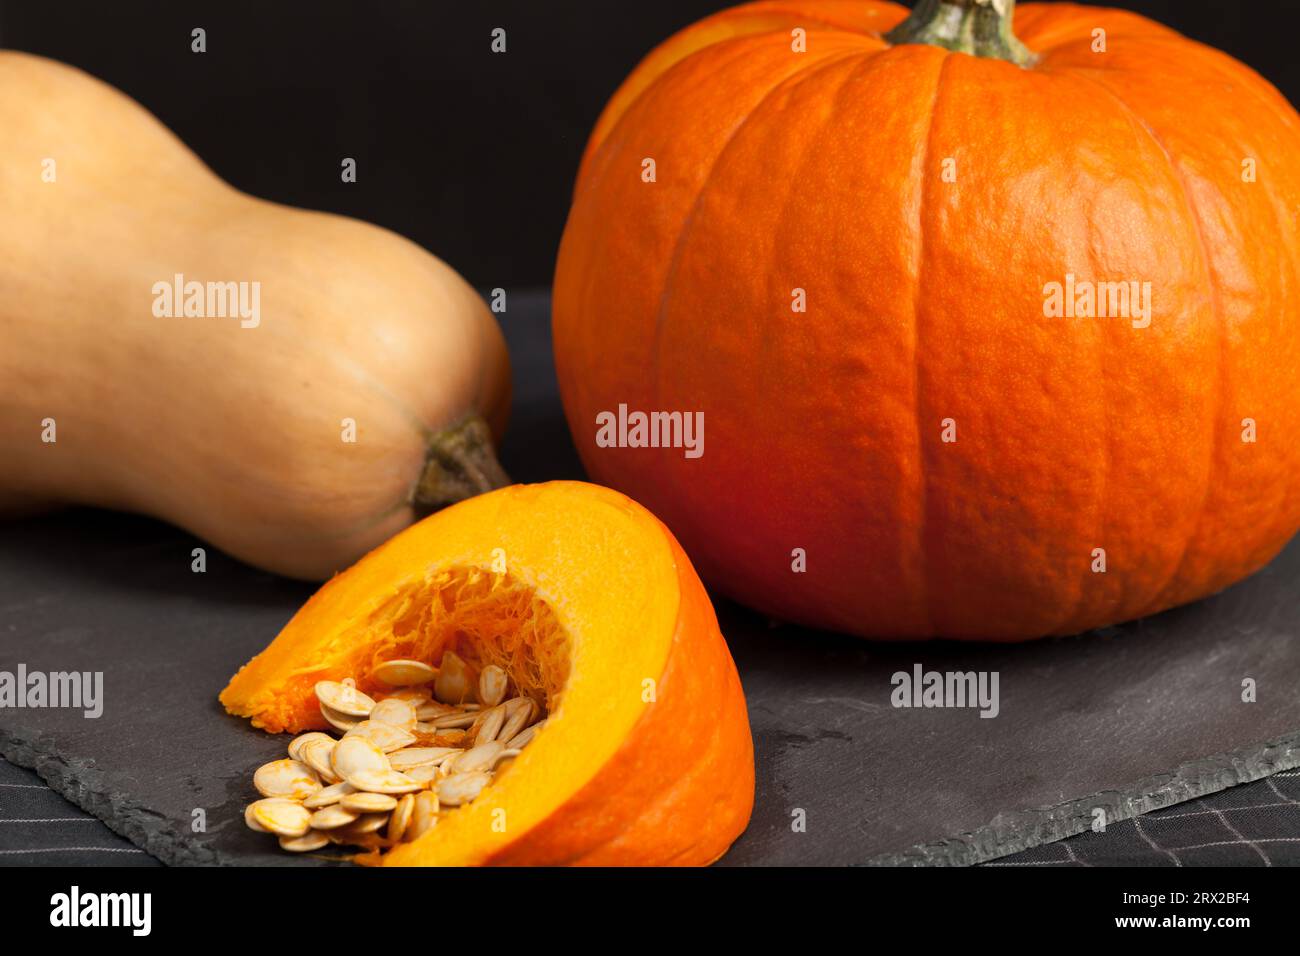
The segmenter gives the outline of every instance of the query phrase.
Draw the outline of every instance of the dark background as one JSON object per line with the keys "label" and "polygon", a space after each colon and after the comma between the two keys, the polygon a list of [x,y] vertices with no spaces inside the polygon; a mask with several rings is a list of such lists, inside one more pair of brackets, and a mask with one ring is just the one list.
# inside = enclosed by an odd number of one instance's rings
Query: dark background
{"label": "dark background", "polygon": [[[53,57],[87,70],[140,100],[231,184],[265,198],[364,218],[410,237],[445,259],[479,287],[549,286],[579,157],[601,106],[642,56],[674,31],[728,4],[722,0],[372,0],[368,2],[241,2],[64,2],[60,0],[0,1],[0,46]],[[1119,0],[1110,4],[1143,13],[1244,60],[1279,87],[1293,103],[1300,102],[1300,58],[1295,54],[1296,0]],[[508,53],[490,53],[490,31],[499,25],[507,30]],[[207,53],[190,53],[190,30],[198,25],[207,29]],[[358,183],[340,182],[340,161],[349,156],[358,160]]]}

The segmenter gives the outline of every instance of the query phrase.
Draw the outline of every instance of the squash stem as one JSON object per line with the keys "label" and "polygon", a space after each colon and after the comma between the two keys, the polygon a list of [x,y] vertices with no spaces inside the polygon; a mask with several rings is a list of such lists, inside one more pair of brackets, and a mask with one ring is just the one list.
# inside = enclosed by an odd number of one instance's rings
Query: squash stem
{"label": "squash stem", "polygon": [[1034,64],[1038,57],[1013,34],[1012,23],[1015,0],[918,0],[911,15],[884,38],[894,45],[913,43],[927,44],[980,57],[1001,59],[1025,68]]}
{"label": "squash stem", "polygon": [[413,491],[411,504],[422,516],[459,501],[510,484],[510,479],[496,459],[489,427],[481,417],[471,414],[430,438],[423,472]]}

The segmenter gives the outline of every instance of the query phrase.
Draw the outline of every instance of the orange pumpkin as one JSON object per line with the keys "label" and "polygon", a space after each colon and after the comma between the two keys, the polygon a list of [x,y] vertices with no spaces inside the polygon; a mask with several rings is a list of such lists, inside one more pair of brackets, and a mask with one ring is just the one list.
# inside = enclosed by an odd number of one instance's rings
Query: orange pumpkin
{"label": "orange pumpkin", "polygon": [[265,651],[240,670],[220,696],[227,710],[273,732],[327,728],[312,690],[316,682],[358,676],[358,689],[378,695],[378,684],[367,676],[382,660],[411,659],[436,664],[452,649],[473,667],[496,664],[506,669],[517,692],[531,697],[549,713],[545,726],[500,777],[473,802],[445,813],[432,832],[366,860],[398,865],[544,864],[705,864],[719,857],[744,829],[753,805],[753,751],[743,693],[708,597],[672,534],[648,512],[619,493],[583,483],[559,482],[535,486],[513,486],[464,501],[411,526],[320,589]]}
{"label": "orange pumpkin", "polygon": [[[893,2],[786,0],[737,6],[685,29],[645,58],[606,107],[585,150],[553,292],[555,353],[567,415],[589,474],[640,499],[674,529],[706,578],[737,599],[779,617],[868,636],[1015,639],[1079,631],[1159,611],[1219,590],[1264,565],[1300,526],[1300,258],[1295,215],[1300,203],[1300,117],[1272,86],[1234,59],[1133,13],[1064,4],[1023,5],[1010,25],[1010,0],[922,0],[913,16]],[[674,448],[602,447],[597,415],[699,410],[708,429],[701,458]]]}

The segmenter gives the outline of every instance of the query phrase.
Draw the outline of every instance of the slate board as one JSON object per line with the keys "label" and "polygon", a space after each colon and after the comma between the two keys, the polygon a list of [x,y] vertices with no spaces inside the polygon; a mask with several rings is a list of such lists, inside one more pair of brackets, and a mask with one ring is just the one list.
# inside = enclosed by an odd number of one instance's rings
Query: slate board
{"label": "slate board", "polygon": [[[1083,831],[1101,806],[1111,822],[1300,764],[1300,541],[1295,541],[1268,569],[1209,601],[1105,632],[1022,645],[876,644],[778,625],[719,599],[717,608],[745,684],[756,747],[758,780],[754,820],[722,864],[975,863]],[[192,536],[148,519],[84,510],[0,524],[0,669],[104,671],[106,709],[98,720],[67,710],[0,709],[0,755],[36,770],[54,788],[166,863],[329,864],[329,859],[290,857],[241,823],[253,769],[282,754],[286,737],[270,737],[223,713],[215,697],[231,673],[267,643],[312,590],[210,553],[206,575],[189,571]],[[581,476],[555,392],[545,296],[516,295],[504,320],[516,373],[516,411],[503,457],[518,481]],[[926,670],[999,672],[1000,716],[982,720],[974,710],[893,708],[891,675],[917,664]],[[1242,703],[1242,679],[1256,680],[1258,702]],[[206,831],[192,830],[196,809],[204,813]]]}

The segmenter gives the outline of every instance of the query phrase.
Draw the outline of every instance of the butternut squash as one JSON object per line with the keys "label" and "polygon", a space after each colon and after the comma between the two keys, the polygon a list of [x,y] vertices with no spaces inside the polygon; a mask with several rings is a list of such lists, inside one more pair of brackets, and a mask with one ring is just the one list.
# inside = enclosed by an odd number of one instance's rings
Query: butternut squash
{"label": "butternut squash", "polygon": [[182,526],[234,556],[278,573],[317,580],[347,566],[425,512],[507,482],[491,450],[509,411],[509,367],[502,334],[481,299],[450,267],[407,240],[365,223],[262,201],[226,185],[157,120],[127,96],[75,69],[38,57],[5,51],[0,53],[0,442],[0,509],[11,511],[73,502],[147,513]]}

